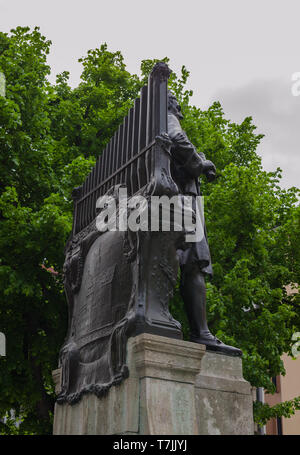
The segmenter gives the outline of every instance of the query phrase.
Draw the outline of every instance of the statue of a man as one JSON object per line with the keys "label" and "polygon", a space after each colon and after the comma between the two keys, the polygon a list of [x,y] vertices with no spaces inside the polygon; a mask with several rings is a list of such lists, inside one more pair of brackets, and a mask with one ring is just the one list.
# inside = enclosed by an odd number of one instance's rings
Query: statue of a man
{"label": "statue of a man", "polygon": [[[240,349],[226,345],[210,333],[207,325],[206,312],[206,295],[205,276],[212,276],[212,269],[210,253],[207,239],[205,225],[204,226],[204,236],[200,241],[190,244],[186,249],[177,251],[181,272],[181,281],[180,288],[191,331],[191,341],[206,345],[207,349],[221,352],[230,355],[239,356],[243,354]],[[213,163],[205,158],[204,153],[198,153],[193,145],[189,140],[185,132],[181,128],[180,121],[183,117],[180,107],[175,96],[170,92],[168,92],[168,134],[172,142],[171,152],[172,156],[172,167],[171,165],[172,176],[177,185],[181,194],[191,196],[195,207],[196,201],[196,196],[200,196],[200,188],[198,178],[201,174],[205,175],[208,181],[213,181],[216,176],[216,169]]]}

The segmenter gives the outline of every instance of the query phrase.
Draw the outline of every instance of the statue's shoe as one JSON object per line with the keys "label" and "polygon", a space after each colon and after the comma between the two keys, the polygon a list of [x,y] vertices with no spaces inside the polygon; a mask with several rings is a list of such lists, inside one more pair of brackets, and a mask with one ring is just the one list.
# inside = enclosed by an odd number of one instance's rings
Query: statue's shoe
{"label": "statue's shoe", "polygon": [[236,356],[242,356],[242,351],[239,349],[235,347],[224,344],[223,342],[216,337],[212,335],[211,335],[207,337],[196,337],[192,336],[191,341],[199,344],[203,344],[205,345],[207,350],[209,351],[213,351],[225,354],[225,355]]}

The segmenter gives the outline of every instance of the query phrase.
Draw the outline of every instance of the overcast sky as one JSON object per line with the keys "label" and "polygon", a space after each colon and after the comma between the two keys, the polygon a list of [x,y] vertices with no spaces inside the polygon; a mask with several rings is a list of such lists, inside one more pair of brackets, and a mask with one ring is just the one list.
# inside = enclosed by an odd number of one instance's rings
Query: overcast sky
{"label": "overcast sky", "polygon": [[188,87],[194,91],[193,104],[205,109],[216,99],[222,103],[227,118],[239,122],[246,116],[252,115],[259,132],[266,134],[259,149],[265,169],[273,170],[278,166],[283,169],[283,186],[299,186],[300,155],[299,151],[300,137],[300,97],[291,96],[292,74],[300,71],[300,35],[299,31],[300,13],[300,0],[294,0],[131,0],[50,0],[0,0],[0,30],[6,32],[19,25],[40,26],[42,32],[53,43],[49,61],[52,71],[51,81],[55,81],[55,74],[68,69],[71,74],[71,83],[74,87],[79,81],[81,66],[77,61],[86,51],[106,42],[111,51],[122,51],[128,71],[139,74],[140,61],[144,59],[170,57],[170,68],[177,72],[183,64],[191,72]]}

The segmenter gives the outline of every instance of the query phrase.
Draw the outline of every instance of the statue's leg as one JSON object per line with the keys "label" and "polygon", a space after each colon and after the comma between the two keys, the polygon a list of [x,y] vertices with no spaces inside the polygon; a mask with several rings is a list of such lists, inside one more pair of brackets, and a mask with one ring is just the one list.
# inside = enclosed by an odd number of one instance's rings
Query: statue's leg
{"label": "statue's leg", "polygon": [[181,284],[180,289],[191,331],[191,338],[193,339],[203,337],[213,337],[210,332],[207,325],[206,310],[206,288],[204,274],[199,269],[198,264],[194,264],[192,265],[186,265],[181,268]]}
{"label": "statue's leg", "polygon": [[191,341],[206,345],[207,350],[218,351],[228,355],[239,356],[243,355],[240,349],[227,345],[211,334],[207,326],[206,309],[206,288],[204,275],[201,271],[197,263],[181,266],[181,283],[180,288],[191,332]]}

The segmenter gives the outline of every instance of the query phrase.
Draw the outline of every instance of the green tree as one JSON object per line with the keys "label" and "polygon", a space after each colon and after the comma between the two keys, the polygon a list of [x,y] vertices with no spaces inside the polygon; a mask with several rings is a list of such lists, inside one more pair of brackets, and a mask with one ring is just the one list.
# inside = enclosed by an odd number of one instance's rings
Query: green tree
{"label": "green tree", "polygon": [[[89,51],[87,56],[81,60],[83,65],[82,82],[74,91],[68,85],[68,75],[66,71],[57,77],[57,82],[53,87],[47,79],[50,69],[46,62],[51,43],[36,28],[32,31],[27,28],[18,27],[9,34],[0,33],[0,69],[6,78],[6,97],[0,96],[0,173],[2,185],[0,200],[1,219],[0,240],[1,259],[0,266],[0,325],[7,338],[7,357],[1,358],[0,395],[0,416],[5,416],[12,408],[22,420],[18,432],[51,433],[51,418],[54,402],[54,393],[51,371],[57,366],[58,352],[66,333],[67,313],[62,281],[63,249],[72,226],[72,205],[71,192],[73,187],[81,184],[95,162],[95,158],[123,118],[129,107],[130,100],[137,96],[140,85],[138,78],[127,73],[120,52],[110,53],[104,45],[94,51]],[[11,425],[7,424],[4,431],[11,432]]]}
{"label": "green tree", "polygon": [[[155,61],[143,60],[141,79],[127,72],[121,52],[110,53],[105,44],[94,50],[89,50],[81,60],[83,68],[80,85],[73,89],[68,85],[68,72],[62,72],[52,86],[48,81],[49,69],[47,58],[51,43],[36,29],[18,27],[9,34],[0,33],[0,71],[6,76],[6,97],[0,96],[0,173],[2,185],[0,199],[0,330],[7,335],[7,356],[1,358],[0,394],[0,417],[14,409],[21,422],[19,429],[14,429],[10,418],[0,429],[4,433],[51,433],[51,421],[55,396],[51,372],[57,366],[58,352],[66,333],[67,311],[62,279],[63,250],[72,225],[72,188],[82,183],[99,154],[123,119],[146,79]],[[180,75],[171,74],[170,85],[182,104],[185,129],[192,142],[217,165],[218,179],[212,184],[201,183],[205,199],[205,210],[215,276],[208,284],[209,323],[212,331],[224,341],[243,348],[244,376],[254,385],[273,391],[271,376],[285,372],[280,358],[283,352],[290,352],[292,334],[299,325],[299,295],[287,296],[285,285],[299,282],[300,248],[298,242],[300,227],[300,215],[297,189],[282,190],[279,186],[281,172],[265,173],[256,149],[263,136],[256,134],[250,116],[239,125],[226,120],[220,104],[216,102],[205,112],[190,104],[191,93],[185,87],[189,74],[184,66]],[[183,322],[185,338],[188,330],[178,289],[171,304],[174,315]],[[284,412],[295,408],[286,406]]]}

